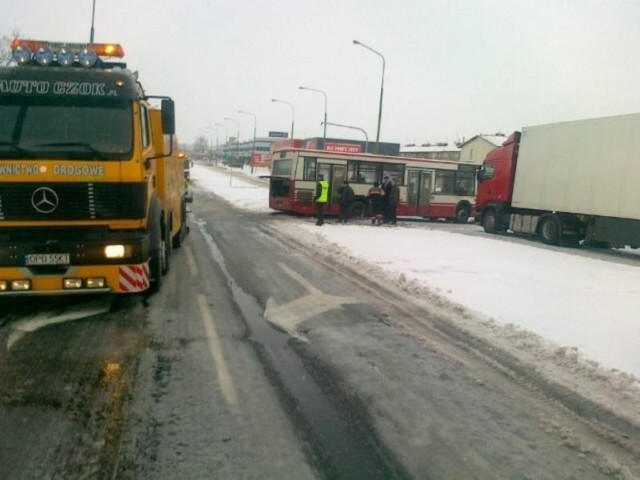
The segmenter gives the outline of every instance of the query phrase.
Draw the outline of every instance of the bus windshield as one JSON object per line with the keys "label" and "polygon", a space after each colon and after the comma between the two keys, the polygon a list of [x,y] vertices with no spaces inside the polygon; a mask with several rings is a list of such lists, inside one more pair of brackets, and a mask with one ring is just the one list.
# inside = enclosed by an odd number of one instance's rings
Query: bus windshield
{"label": "bus windshield", "polygon": [[133,144],[132,125],[132,104],[130,100],[122,99],[90,99],[9,97],[0,99],[0,159],[36,159],[121,160],[130,158]]}

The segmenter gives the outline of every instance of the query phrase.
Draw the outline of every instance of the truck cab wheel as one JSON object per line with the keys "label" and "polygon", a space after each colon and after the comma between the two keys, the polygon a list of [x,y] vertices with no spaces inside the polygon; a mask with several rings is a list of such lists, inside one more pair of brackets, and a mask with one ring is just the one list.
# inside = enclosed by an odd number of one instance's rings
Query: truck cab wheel
{"label": "truck cab wheel", "polygon": [[498,224],[499,220],[496,211],[491,209],[485,211],[482,217],[482,225],[486,233],[497,233],[499,228]]}
{"label": "truck cab wheel", "polygon": [[161,272],[162,268],[161,253],[160,249],[156,249],[151,251],[150,256],[150,260],[149,264],[150,270],[150,282],[149,293],[156,293],[159,291],[162,284],[162,274]]}
{"label": "truck cab wheel", "polygon": [[170,239],[170,232],[167,230],[165,237],[162,241],[160,251],[161,249],[161,256],[162,264],[161,271],[162,275],[166,275],[169,272],[170,268],[171,244]]}

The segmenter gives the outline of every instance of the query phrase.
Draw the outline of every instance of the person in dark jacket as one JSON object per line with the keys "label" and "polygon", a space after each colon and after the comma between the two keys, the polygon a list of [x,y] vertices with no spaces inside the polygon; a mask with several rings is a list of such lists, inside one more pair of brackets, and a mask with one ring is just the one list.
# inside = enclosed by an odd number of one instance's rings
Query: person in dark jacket
{"label": "person in dark jacket", "polygon": [[392,185],[391,181],[388,176],[385,176],[382,183],[381,187],[382,191],[382,207],[383,223],[389,223],[389,197]]}
{"label": "person in dark jacket", "polygon": [[391,182],[391,186],[389,195],[388,200],[389,210],[388,215],[389,217],[388,220],[390,224],[397,225],[396,209],[400,199],[400,191],[397,180],[394,176]]}
{"label": "person in dark jacket", "polygon": [[348,181],[345,181],[339,190],[340,219],[341,223],[347,223],[349,218],[349,209],[354,198],[354,191],[350,186]]}
{"label": "person in dark jacket", "polygon": [[378,182],[376,180],[373,185],[368,192],[368,197],[371,217],[371,221],[372,225],[380,225],[382,222],[382,217],[383,207],[382,203],[383,199],[382,189],[380,187]]}

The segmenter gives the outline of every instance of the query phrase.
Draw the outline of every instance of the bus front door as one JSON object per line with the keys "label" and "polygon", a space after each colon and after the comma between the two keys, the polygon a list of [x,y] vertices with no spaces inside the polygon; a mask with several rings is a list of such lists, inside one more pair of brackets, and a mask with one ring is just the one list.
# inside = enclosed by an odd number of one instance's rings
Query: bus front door
{"label": "bus front door", "polygon": [[407,215],[412,216],[428,216],[429,205],[431,193],[431,188],[432,172],[423,170],[408,170],[407,195]]}

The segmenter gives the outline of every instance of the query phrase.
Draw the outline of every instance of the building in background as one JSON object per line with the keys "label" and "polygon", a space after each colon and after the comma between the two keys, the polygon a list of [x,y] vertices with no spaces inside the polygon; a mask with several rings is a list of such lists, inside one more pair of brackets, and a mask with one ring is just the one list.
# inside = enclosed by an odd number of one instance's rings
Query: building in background
{"label": "building in background", "polygon": [[[369,141],[369,142],[358,140],[331,138],[326,138],[325,142],[323,137],[315,137],[302,140],[301,148],[323,150],[339,153],[372,153],[375,149],[375,141]],[[398,156],[400,152],[400,144],[396,143],[380,142],[378,152],[380,155],[393,156]]]}
{"label": "building in background", "polygon": [[437,160],[460,161],[460,147],[454,143],[427,143],[420,145],[414,145],[412,144],[401,147],[400,151],[400,155],[404,157],[430,159]]}
{"label": "building in background", "polygon": [[479,134],[462,143],[460,147],[460,161],[467,163],[473,163],[479,165],[483,162],[488,152],[501,145],[508,137],[500,132],[492,135]]}
{"label": "building in background", "polygon": [[[217,157],[222,163],[234,166],[250,165],[257,166],[266,166],[270,165],[272,155],[275,150],[286,148],[299,148],[315,150],[325,150],[330,152],[359,154],[367,152],[372,153],[376,143],[357,140],[334,138],[327,138],[326,142],[322,137],[315,137],[304,139],[289,139],[285,133],[284,135],[255,138],[255,147],[253,139],[244,141],[237,144],[234,138],[230,136],[229,143],[220,146]],[[379,142],[379,155],[396,156],[400,155],[400,143]],[[273,134],[282,132],[269,132]]]}

